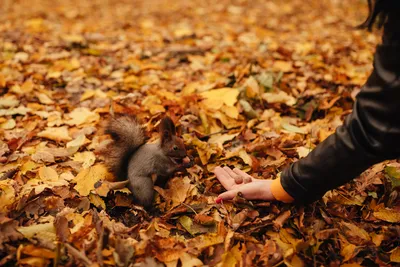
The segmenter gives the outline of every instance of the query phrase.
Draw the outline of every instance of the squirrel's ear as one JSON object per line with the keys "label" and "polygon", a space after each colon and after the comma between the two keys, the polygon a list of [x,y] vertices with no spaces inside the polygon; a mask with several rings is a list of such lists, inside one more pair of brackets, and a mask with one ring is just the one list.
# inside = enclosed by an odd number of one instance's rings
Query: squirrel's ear
{"label": "squirrel's ear", "polygon": [[161,137],[163,142],[171,140],[172,136],[176,135],[176,129],[174,124],[171,118],[169,117],[165,117],[161,120],[160,125],[160,134],[162,135]]}

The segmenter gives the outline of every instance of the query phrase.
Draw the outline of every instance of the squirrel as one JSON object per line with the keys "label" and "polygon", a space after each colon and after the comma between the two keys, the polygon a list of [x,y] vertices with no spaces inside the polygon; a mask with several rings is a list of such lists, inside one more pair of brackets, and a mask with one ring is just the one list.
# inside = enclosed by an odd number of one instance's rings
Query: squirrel
{"label": "squirrel", "polygon": [[128,187],[134,196],[134,201],[148,210],[152,205],[154,196],[154,185],[157,181],[160,184],[165,183],[167,179],[178,169],[190,166],[191,160],[187,155],[183,139],[176,135],[176,128],[171,118],[167,116],[162,119],[159,126],[160,140],[156,143],[151,144],[147,142],[148,138],[142,126],[136,117],[132,115],[122,115],[118,117],[111,118],[106,127],[105,133],[111,135],[112,141],[105,156],[105,163],[110,170],[119,181],[123,181],[128,179]]}

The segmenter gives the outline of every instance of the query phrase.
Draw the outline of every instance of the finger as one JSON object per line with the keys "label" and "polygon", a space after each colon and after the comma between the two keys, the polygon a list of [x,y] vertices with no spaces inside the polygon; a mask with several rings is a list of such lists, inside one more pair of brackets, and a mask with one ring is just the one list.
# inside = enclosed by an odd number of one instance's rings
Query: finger
{"label": "finger", "polygon": [[218,198],[219,201],[224,200],[231,200],[241,191],[237,190],[230,190],[228,191],[227,191],[219,195]]}
{"label": "finger", "polygon": [[214,172],[217,178],[226,190],[230,190],[235,183],[235,182],[230,176],[224,169],[220,167],[216,167],[214,170]]}
{"label": "finger", "polygon": [[245,172],[237,168],[235,168],[234,167],[233,172],[240,176],[246,181],[243,182],[247,183],[253,181],[253,177],[248,174]]}
{"label": "finger", "polygon": [[243,178],[239,175],[234,172],[230,168],[225,166],[223,169],[234,179],[236,184],[241,184],[243,182]]}

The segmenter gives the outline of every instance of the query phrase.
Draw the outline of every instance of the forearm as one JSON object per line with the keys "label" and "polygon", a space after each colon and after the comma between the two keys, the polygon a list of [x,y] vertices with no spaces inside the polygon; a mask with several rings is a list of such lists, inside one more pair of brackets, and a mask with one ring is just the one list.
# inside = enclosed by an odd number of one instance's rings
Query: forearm
{"label": "forearm", "polygon": [[308,202],[318,199],[327,191],[348,182],[372,165],[387,159],[392,159],[400,156],[400,114],[399,109],[400,103],[400,45],[391,43],[385,43],[377,48],[374,61],[374,70],[367,82],[358,95],[352,112],[345,121],[344,125],[338,128],[336,132],[319,145],[306,157],[296,162],[282,172],[280,183],[283,189],[297,202]]}

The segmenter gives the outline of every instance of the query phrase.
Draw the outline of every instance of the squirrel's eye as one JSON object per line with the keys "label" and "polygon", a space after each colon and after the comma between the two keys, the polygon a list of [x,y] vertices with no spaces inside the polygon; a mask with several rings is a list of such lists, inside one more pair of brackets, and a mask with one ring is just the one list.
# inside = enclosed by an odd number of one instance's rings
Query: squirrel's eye
{"label": "squirrel's eye", "polygon": [[175,150],[178,150],[178,148],[179,147],[175,146],[174,145],[173,150],[177,151]]}

